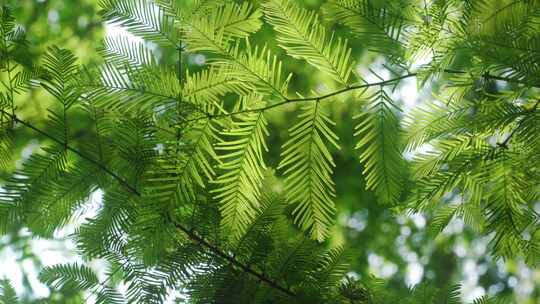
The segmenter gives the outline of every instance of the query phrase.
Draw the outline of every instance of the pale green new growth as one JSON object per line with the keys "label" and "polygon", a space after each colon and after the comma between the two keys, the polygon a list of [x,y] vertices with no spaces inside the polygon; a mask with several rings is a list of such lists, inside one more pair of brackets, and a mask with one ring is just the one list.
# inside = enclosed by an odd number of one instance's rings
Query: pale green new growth
{"label": "pale green new growth", "polygon": [[293,215],[297,224],[304,230],[308,230],[312,238],[322,241],[327,237],[335,208],[332,200],[335,195],[334,184],[331,177],[333,169],[335,165],[332,156],[327,147],[329,143],[339,150],[338,138],[329,126],[335,125],[324,112],[319,101],[305,107],[303,112],[299,117],[300,121],[290,128],[290,139],[283,145],[282,160],[277,169],[284,168],[286,191],[289,202],[294,205]]}
{"label": "pale green new growth", "polygon": [[223,228],[235,238],[239,237],[245,233],[247,228],[254,218],[259,208],[260,190],[264,176],[265,165],[263,155],[268,149],[265,142],[265,137],[268,136],[267,123],[262,112],[258,113],[248,113],[236,116],[228,127],[221,132],[222,141],[217,144],[216,150],[222,153],[219,157],[222,163],[218,168],[223,172],[213,181],[218,187],[212,192],[221,205],[220,210],[223,215]]}
{"label": "pale green new growth", "polygon": [[360,161],[364,166],[363,174],[365,175],[367,188],[374,190],[383,202],[388,203],[393,203],[397,202],[400,194],[403,181],[403,162],[399,140],[399,122],[393,102],[385,91],[382,88],[365,99],[368,103],[364,112],[356,117],[359,121],[358,125],[356,126],[354,135],[358,137],[358,142],[355,148],[360,150]]}

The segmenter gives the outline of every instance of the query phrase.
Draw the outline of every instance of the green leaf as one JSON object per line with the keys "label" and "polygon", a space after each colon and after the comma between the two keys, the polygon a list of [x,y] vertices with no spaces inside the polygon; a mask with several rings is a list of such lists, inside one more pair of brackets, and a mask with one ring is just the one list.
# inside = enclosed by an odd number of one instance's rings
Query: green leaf
{"label": "green leaf", "polygon": [[303,108],[303,112],[299,116],[299,122],[289,129],[290,138],[282,147],[281,159],[278,169],[283,169],[287,199],[289,203],[294,205],[293,215],[295,223],[304,231],[308,231],[311,237],[319,241],[324,241],[328,235],[335,209],[333,199],[335,195],[334,184],[331,177],[335,164],[326,143],[328,143],[339,149],[337,142],[338,138],[329,127],[334,124],[326,114],[324,114],[318,101]]}
{"label": "green leaf", "polygon": [[174,19],[164,12],[163,8],[156,5],[153,2],[145,0],[100,0],[99,5],[102,9],[100,13],[103,19],[109,22],[123,27],[133,34],[160,44],[166,46],[178,46],[179,42],[176,31],[174,27]]}
{"label": "green leaf", "polygon": [[9,280],[5,279],[1,280],[0,281],[0,304],[14,304],[19,302],[15,291]]}
{"label": "green leaf", "polygon": [[183,97],[187,99],[192,103],[196,105],[200,110],[204,110],[204,114],[208,113],[217,114],[214,112],[227,112],[223,107],[223,97],[228,93],[237,93],[240,95],[247,95],[248,92],[243,85],[242,82],[228,74],[226,69],[223,69],[215,67],[210,67],[210,68],[187,76],[186,81],[183,86]]}
{"label": "green leaf", "polygon": [[78,67],[76,64],[76,58],[70,51],[53,46],[49,48],[44,56],[44,61],[43,65],[45,70],[46,75],[41,83],[42,86],[60,102],[67,110],[78,98],[77,92],[73,88],[73,82],[75,74],[78,72]]}
{"label": "green leaf", "polygon": [[219,168],[222,172],[213,182],[217,188],[211,191],[220,203],[220,210],[223,218],[222,223],[224,230],[234,238],[238,238],[245,233],[247,228],[255,218],[260,207],[259,201],[261,194],[260,189],[264,176],[265,165],[263,156],[263,152],[268,150],[264,138],[268,136],[267,123],[262,112],[257,113],[248,113],[236,116],[230,127],[221,132],[222,140],[215,148],[223,153],[219,157],[222,162]]}
{"label": "green leaf", "polygon": [[125,111],[137,113],[151,109],[169,109],[178,102],[178,97],[181,90],[177,75],[169,70],[164,70],[160,68],[151,66],[132,66],[126,62],[121,61],[119,62],[112,61],[103,65],[96,69],[86,69],[80,76],[80,81],[77,86],[84,91],[86,95],[85,99],[90,101],[95,105],[109,112],[125,112]]}
{"label": "green leaf", "polygon": [[269,23],[273,25],[278,34],[277,39],[281,47],[285,49],[289,55],[295,58],[303,59],[323,72],[329,75],[336,81],[342,85],[347,87],[353,69],[355,64],[351,59],[351,49],[347,46],[348,42],[346,39],[336,38],[333,32],[329,35],[325,27],[321,24],[316,11],[309,11],[301,8],[293,2],[282,0],[271,0],[263,2],[266,17]]}
{"label": "green leaf", "polygon": [[324,11],[328,18],[348,27],[353,35],[355,35],[367,44],[366,47],[372,50],[386,55],[399,61],[404,52],[404,47],[401,41],[407,36],[407,27],[408,23],[414,24],[419,22],[416,7],[407,3],[400,1],[346,0],[330,0],[324,6]]}
{"label": "green leaf", "polygon": [[393,204],[397,202],[402,189],[403,179],[404,162],[402,156],[399,138],[399,120],[394,111],[394,106],[392,100],[382,88],[369,97],[365,112],[355,117],[360,121],[355,128],[354,136],[359,137],[358,142],[355,148],[360,150],[360,161],[363,166],[363,175],[365,176],[367,189],[374,190],[381,201],[385,203]]}
{"label": "green leaf", "polygon": [[252,4],[246,2],[239,4],[232,2],[225,3],[227,4],[216,3],[212,5],[204,6],[207,8],[206,13],[201,16],[196,16],[192,14],[189,18],[180,18],[177,22],[183,32],[183,36],[191,50],[195,51],[199,51],[203,50],[218,53],[222,50],[228,48],[229,43],[238,38],[246,38],[251,34],[258,31],[263,23],[260,21],[261,13],[259,9],[254,9]]}
{"label": "green leaf", "polygon": [[146,178],[145,194],[148,198],[158,202],[169,204],[173,201],[184,202],[195,200],[199,189],[205,188],[207,181],[212,179],[216,175],[213,166],[213,161],[220,161],[215,151],[214,145],[217,138],[217,131],[213,121],[206,119],[194,122],[189,130],[177,141],[168,143],[168,151],[159,157],[156,165],[146,173]]}
{"label": "green leaf", "polygon": [[55,289],[61,289],[65,288],[79,290],[84,290],[96,287],[100,283],[97,276],[92,269],[86,266],[77,264],[61,264],[56,266],[45,267],[40,273],[39,277],[41,281]]}
{"label": "green leaf", "polygon": [[527,202],[526,198],[529,187],[525,177],[515,167],[514,159],[512,157],[511,152],[501,151],[495,158],[496,162],[487,162],[485,165],[490,174],[485,176],[488,185],[487,202],[483,210],[486,217],[486,228],[488,232],[496,232],[491,242],[497,255],[504,257],[510,257],[515,256],[517,251],[525,252],[526,242],[523,238],[522,233],[526,227],[534,223],[535,219],[525,215]]}
{"label": "green leaf", "polygon": [[64,290],[72,293],[74,292],[89,291],[96,295],[96,304],[117,304],[126,303],[122,295],[112,288],[103,284],[92,269],[87,266],[75,263],[73,264],[62,264],[46,267],[40,272],[39,277],[40,280],[52,288],[58,290]]}
{"label": "green leaf", "polygon": [[144,42],[134,41],[128,37],[120,36],[114,36],[110,37],[106,37],[103,42],[103,46],[100,51],[103,57],[109,62],[117,62],[119,63],[126,62],[133,66],[142,65],[155,66],[157,61],[154,52],[149,49]]}

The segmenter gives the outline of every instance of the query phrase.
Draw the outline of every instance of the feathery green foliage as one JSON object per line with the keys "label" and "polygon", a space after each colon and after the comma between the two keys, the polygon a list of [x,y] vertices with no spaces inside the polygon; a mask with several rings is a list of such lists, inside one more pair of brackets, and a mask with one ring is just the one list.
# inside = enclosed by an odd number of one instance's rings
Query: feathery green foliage
{"label": "feathery green foliage", "polygon": [[357,116],[359,123],[356,127],[354,135],[360,137],[355,149],[361,149],[360,160],[364,167],[364,173],[366,177],[366,188],[373,189],[380,198],[382,202],[391,203],[395,203],[398,199],[400,194],[403,181],[403,162],[399,140],[399,122],[393,102],[381,86],[379,91],[368,97],[368,104],[364,113]]}
{"label": "feathery green foliage", "polygon": [[306,60],[310,64],[318,68],[323,72],[330,75],[337,82],[341,85],[347,86],[355,63],[350,60],[351,50],[347,46],[347,41],[339,38],[335,39],[334,34],[328,35],[323,25],[321,24],[315,11],[310,12],[297,6],[294,2],[274,0],[265,2],[265,12],[268,20],[274,27],[278,34],[277,39],[280,44],[287,52],[292,57]]}
{"label": "feathery green foliage", "polygon": [[324,112],[319,102],[315,102],[314,104],[307,106],[299,117],[300,121],[290,128],[290,139],[283,145],[282,160],[278,168],[284,168],[286,189],[289,202],[294,205],[293,215],[297,224],[304,230],[309,230],[312,237],[322,242],[327,236],[334,211],[334,204],[332,199],[335,195],[334,184],[331,178],[332,169],[335,165],[326,143],[332,144],[335,148],[339,149],[337,142],[338,138],[329,126],[334,124]]}
{"label": "feathery green foliage", "polygon": [[267,149],[264,136],[268,136],[267,123],[262,112],[260,113],[247,113],[243,116],[236,116],[237,121],[233,121],[229,130],[224,130],[221,135],[226,138],[217,144],[216,150],[225,152],[220,157],[222,163],[218,168],[223,171],[213,182],[219,186],[213,191],[215,194],[214,198],[220,201],[222,214],[224,214],[223,221],[224,230],[230,230],[233,236],[239,236],[243,234],[246,228],[255,215],[258,208],[258,204],[265,166],[263,156],[263,152]]}
{"label": "feathery green foliage", "polygon": [[[319,8],[304,8],[299,2],[279,0],[244,1],[100,0],[102,18],[141,39],[107,37],[98,51],[104,63],[80,66],[73,52],[52,45],[39,60],[29,60],[28,45],[9,8],[0,8],[0,165],[4,176],[0,189],[0,232],[4,234],[25,226],[33,236],[50,237],[69,224],[77,223],[72,237],[84,262],[45,267],[38,278],[55,292],[94,298],[97,303],[162,303],[173,296],[191,303],[461,303],[460,288],[444,280],[445,287],[423,282],[410,289],[396,288],[394,282],[356,275],[350,270],[356,257],[347,238],[339,234],[338,213],[343,206],[334,172],[341,162],[343,150],[354,148],[361,171],[344,168],[357,176],[354,186],[393,216],[420,212],[430,219],[428,232],[434,239],[455,219],[461,219],[479,235],[490,239],[490,254],[497,259],[521,259],[533,268],[540,264],[540,216],[537,210],[540,193],[540,127],[538,69],[540,42],[540,5],[533,1],[498,4],[493,1],[414,1],[328,0]],[[20,132],[34,132],[41,147],[13,160]],[[30,113],[35,107],[20,96],[46,93],[54,102],[39,104],[47,111],[42,122]],[[421,100],[411,109],[408,97],[397,94],[411,77],[416,77]],[[0,303],[15,303],[16,295],[8,280],[0,283]],[[86,263],[99,258],[107,263],[105,274],[100,276]],[[314,84],[290,66],[319,70]],[[291,92],[296,82],[318,85],[307,92]],[[94,215],[85,213],[93,196],[101,196]],[[357,144],[350,148],[339,132],[344,128]],[[483,296],[474,303],[491,303],[492,299]],[[259,36],[273,39],[261,45]],[[355,127],[342,122],[354,119]],[[276,121],[288,126],[282,131]],[[269,144],[287,138],[275,147]]]}
{"label": "feathery green foliage", "polygon": [[15,303],[17,302],[17,298],[16,293],[14,289],[9,281],[5,279],[2,279],[0,283],[0,303],[4,304]]}

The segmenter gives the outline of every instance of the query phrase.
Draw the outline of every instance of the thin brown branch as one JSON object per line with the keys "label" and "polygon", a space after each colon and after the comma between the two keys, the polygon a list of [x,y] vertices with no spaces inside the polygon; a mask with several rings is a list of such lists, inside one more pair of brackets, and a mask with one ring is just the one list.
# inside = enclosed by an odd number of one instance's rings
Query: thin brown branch
{"label": "thin brown branch", "polygon": [[[532,84],[518,79],[501,76],[491,74],[489,71],[481,75],[482,78],[489,79],[504,81],[504,82],[511,83],[519,84],[533,87],[538,88],[540,88],[540,85],[532,85]],[[464,71],[448,69],[445,69],[444,72],[450,74],[466,74],[470,72]]]}
{"label": "thin brown branch", "polygon": [[[239,268],[244,272],[253,276],[265,284],[289,296],[296,296],[296,294],[287,288],[283,287],[275,281],[250,267],[242,263],[235,258],[224,252],[209,242],[203,237],[199,236],[193,229],[189,229],[181,224],[179,223],[175,223],[175,227],[188,236],[188,238],[208,249],[211,254],[224,260]],[[18,123],[53,141],[66,147],[67,150],[70,151],[99,168],[116,180],[124,187],[137,196],[142,197],[141,193],[136,188],[132,186],[125,180],[101,163],[86,155],[80,151],[66,144],[65,142],[25,121],[9,113],[0,108],[0,112],[6,115]]]}
{"label": "thin brown branch", "polygon": [[414,73],[410,73],[405,75],[387,80],[378,82],[359,85],[350,86],[330,93],[318,96],[313,97],[301,98],[286,98],[282,101],[268,106],[256,108],[221,114],[212,115],[208,115],[188,120],[185,122],[191,122],[198,121],[204,119],[211,119],[228,117],[237,115],[239,114],[255,112],[264,111],[285,105],[285,104],[302,102],[311,101],[321,101],[344,93],[350,91],[365,88],[376,86],[386,86],[394,83],[398,81],[407,78],[414,77],[418,74]]}
{"label": "thin brown branch", "polygon": [[36,127],[30,123],[23,120],[16,116],[9,113],[2,109],[0,109],[1,112],[11,118],[14,122],[19,123],[24,126],[49,139],[65,147],[66,150],[70,151],[94,165],[99,168],[119,182],[123,186],[135,194],[141,196],[137,189],[130,185],[128,182],[112,171],[103,164],[86,155],[85,154],[69,145],[64,141],[59,139]]}
{"label": "thin brown branch", "polygon": [[[400,80],[412,77],[416,77],[418,73],[410,73],[387,80],[385,80],[378,82],[351,86],[326,94],[312,97],[302,98],[285,98],[280,102],[268,106],[250,109],[246,109],[234,112],[210,115],[210,114],[187,120],[182,123],[194,122],[205,119],[212,119],[229,117],[245,113],[249,113],[269,110],[278,107],[288,104],[293,103],[313,101],[320,101],[354,90],[363,89],[376,86],[386,86],[398,83]],[[485,73],[481,77],[488,79],[501,80],[510,83],[514,83],[526,85],[530,85],[530,84],[519,80]],[[467,74],[468,72],[464,71],[445,69],[444,72],[450,74]],[[535,87],[540,87],[540,86],[532,86]]]}
{"label": "thin brown branch", "polygon": [[[517,125],[502,143],[498,144],[498,146],[505,148],[506,148],[512,137],[514,136],[524,123],[530,116],[526,116],[521,119]],[[540,103],[540,98],[534,105],[531,109],[527,110],[528,114],[536,112],[537,109]]]}
{"label": "thin brown branch", "polygon": [[256,277],[260,281],[277,290],[292,297],[297,295],[291,290],[280,285],[276,282],[270,279],[263,274],[253,269],[246,265],[241,263],[237,260],[231,256],[225,253],[218,248],[211,244],[202,237],[201,237],[192,230],[190,230],[180,224],[176,224],[176,227],[187,235],[191,239],[209,249],[211,254],[215,256],[223,259],[227,261],[233,265],[239,268],[243,271]]}

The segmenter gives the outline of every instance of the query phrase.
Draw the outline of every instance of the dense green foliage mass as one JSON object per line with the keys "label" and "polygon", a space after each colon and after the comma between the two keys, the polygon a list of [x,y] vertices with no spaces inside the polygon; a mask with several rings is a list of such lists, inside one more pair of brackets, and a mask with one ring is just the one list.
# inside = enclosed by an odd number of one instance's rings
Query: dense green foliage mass
{"label": "dense green foliage mass", "polygon": [[[12,8],[3,5],[0,12],[0,163],[2,170],[0,193],[0,232],[16,240],[24,227],[32,238],[50,238],[77,219],[81,220],[71,235],[82,261],[43,267],[38,278],[52,290],[46,299],[22,298],[22,302],[75,303],[162,303],[171,296],[189,303],[461,303],[460,287],[447,277],[454,267],[446,247],[434,255],[432,278],[410,289],[397,282],[370,277],[363,261],[372,251],[387,250],[391,260],[393,243],[387,235],[406,234],[386,221],[422,214],[431,220],[414,245],[436,243],[450,223],[460,218],[468,228],[462,235],[488,239],[488,262],[518,261],[534,270],[540,263],[540,111],[540,4],[535,1],[444,0],[422,1],[331,0],[304,5],[299,1],[275,0],[245,1],[213,0],[100,0],[100,18],[130,33],[129,37],[106,37],[99,48],[81,62],[74,53],[77,45],[45,45],[49,35],[40,36],[16,24]],[[369,228],[364,234],[344,232],[342,215],[364,210],[370,215]],[[397,94],[412,78],[422,93],[419,104]],[[16,303],[17,295],[9,280],[0,282],[0,303]],[[96,273],[89,263],[98,259],[107,261],[105,275]],[[94,215],[84,212],[97,192],[102,199]],[[512,294],[480,298],[475,303],[501,303]],[[76,22],[84,28],[99,26],[93,15]],[[67,36],[94,36],[93,29],[80,30]],[[28,152],[28,144],[37,137],[39,148]],[[540,294],[535,285],[530,301]]]}

